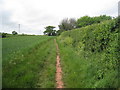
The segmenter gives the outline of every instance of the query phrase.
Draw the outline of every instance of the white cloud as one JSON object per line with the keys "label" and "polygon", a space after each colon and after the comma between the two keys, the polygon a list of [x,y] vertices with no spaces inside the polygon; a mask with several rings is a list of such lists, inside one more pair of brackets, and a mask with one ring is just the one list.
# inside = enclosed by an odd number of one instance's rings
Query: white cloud
{"label": "white cloud", "polygon": [[3,6],[3,10],[11,12],[11,17],[9,17],[11,21],[17,24],[21,23],[21,32],[35,34],[42,34],[43,31],[45,26],[52,25],[57,27],[57,26],[62,19],[68,17],[68,18],[75,17],[73,18],[78,18],[85,15],[94,16],[104,14],[115,16],[117,16],[117,4],[119,0],[4,0],[2,4]]}

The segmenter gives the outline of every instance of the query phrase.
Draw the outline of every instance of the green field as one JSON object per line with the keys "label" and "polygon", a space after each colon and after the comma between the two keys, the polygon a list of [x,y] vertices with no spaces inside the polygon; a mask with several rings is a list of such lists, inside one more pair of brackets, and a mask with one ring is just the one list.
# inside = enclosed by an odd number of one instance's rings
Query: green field
{"label": "green field", "polygon": [[15,88],[28,88],[43,87],[41,88],[48,87],[55,87],[55,79],[54,81],[55,75],[55,65],[56,53],[56,49],[54,43],[54,37],[42,36],[20,36],[16,37],[4,38],[2,42],[3,48],[2,46],[3,52],[3,88],[10,88],[8,87]]}

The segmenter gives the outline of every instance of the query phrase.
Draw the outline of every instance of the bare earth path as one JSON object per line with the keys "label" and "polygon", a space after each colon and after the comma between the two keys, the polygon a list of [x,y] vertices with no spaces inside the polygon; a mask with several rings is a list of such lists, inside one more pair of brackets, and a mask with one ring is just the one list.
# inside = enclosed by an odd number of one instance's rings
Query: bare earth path
{"label": "bare earth path", "polygon": [[56,45],[56,51],[57,55],[56,62],[56,79],[55,77],[56,81],[56,86],[57,84],[56,88],[63,88],[64,85],[62,79],[62,69],[60,63],[60,59],[59,48],[57,43],[55,39],[54,41]]}

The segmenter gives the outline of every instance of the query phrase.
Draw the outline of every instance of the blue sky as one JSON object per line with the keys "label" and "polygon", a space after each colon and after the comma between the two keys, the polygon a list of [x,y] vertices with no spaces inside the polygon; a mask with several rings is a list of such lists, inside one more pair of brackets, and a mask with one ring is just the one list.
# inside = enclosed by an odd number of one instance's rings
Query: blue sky
{"label": "blue sky", "polygon": [[120,0],[0,0],[0,8],[3,8],[1,9],[0,10],[0,32],[5,32],[10,33],[14,30],[18,32],[18,24],[21,24],[21,29],[20,33],[33,34],[43,34],[44,28],[45,27],[49,25],[52,25],[57,27],[56,29],[58,29],[58,25],[62,19],[67,18],[76,18],[76,19],[86,15],[90,16],[94,16],[105,15],[103,14],[109,15],[115,17],[118,15],[118,1]]}

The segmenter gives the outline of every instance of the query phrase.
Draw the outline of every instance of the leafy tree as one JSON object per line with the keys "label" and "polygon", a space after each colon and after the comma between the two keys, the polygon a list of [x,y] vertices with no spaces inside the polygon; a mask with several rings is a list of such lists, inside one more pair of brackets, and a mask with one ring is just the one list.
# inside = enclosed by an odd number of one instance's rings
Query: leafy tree
{"label": "leafy tree", "polygon": [[92,18],[88,16],[84,16],[80,18],[77,20],[77,26],[78,28],[83,27],[89,25],[91,25],[93,22]]}
{"label": "leafy tree", "polygon": [[15,35],[19,34],[15,31],[12,31],[13,36],[14,35]]}
{"label": "leafy tree", "polygon": [[46,31],[44,31],[44,34],[50,36],[55,36],[56,34],[56,30],[53,29],[56,27],[52,26],[49,26],[45,27]]}
{"label": "leafy tree", "polygon": [[7,33],[2,33],[1,36],[2,34],[2,38],[3,38],[7,37]]}
{"label": "leafy tree", "polygon": [[60,24],[59,27],[60,30],[66,30],[64,31],[70,30],[76,28],[76,20],[73,18],[69,18],[71,19],[65,18],[67,19],[63,19]]}

